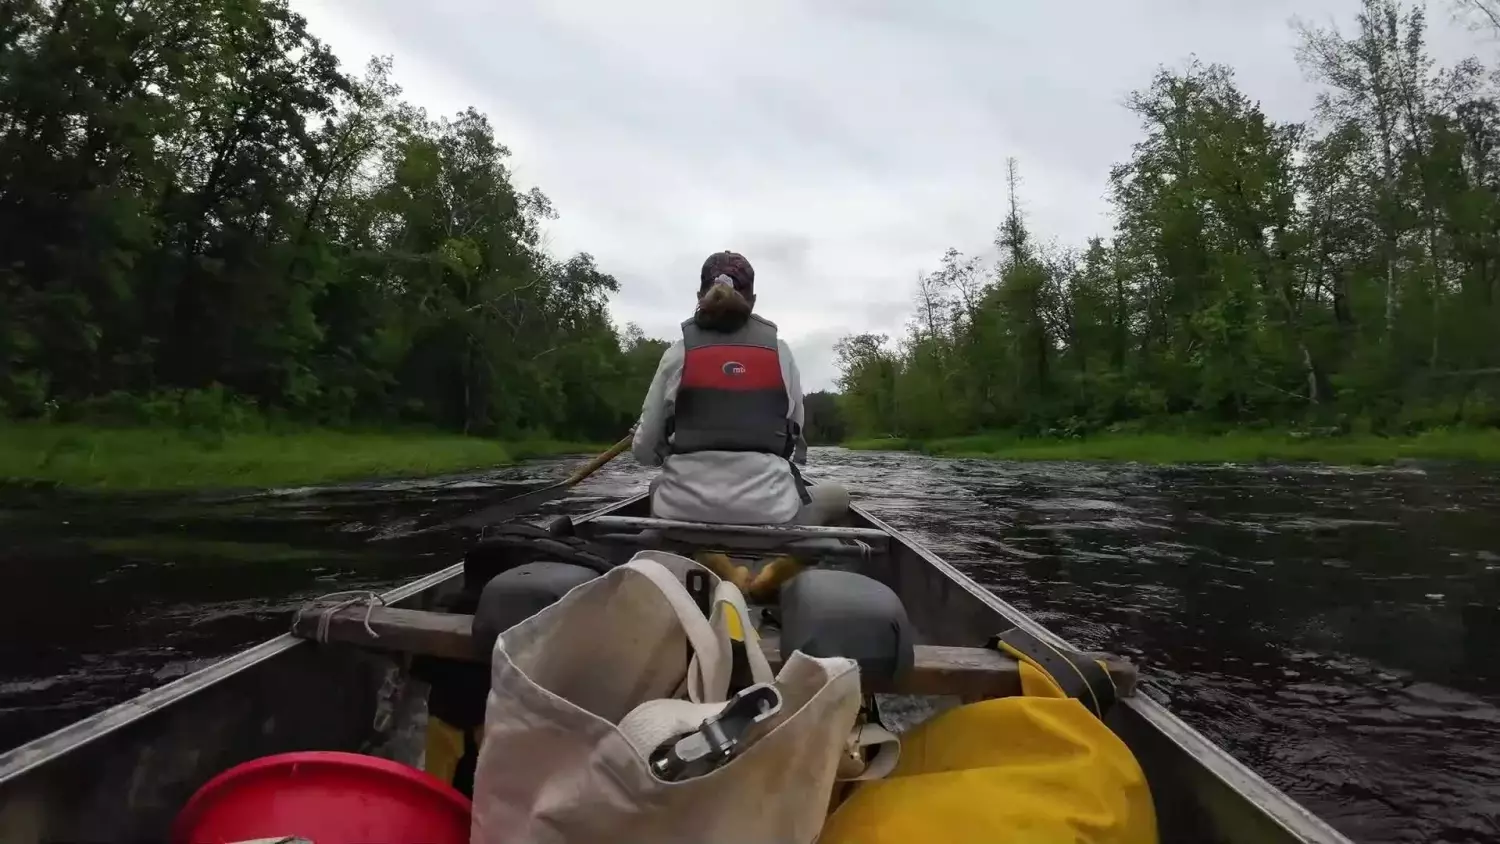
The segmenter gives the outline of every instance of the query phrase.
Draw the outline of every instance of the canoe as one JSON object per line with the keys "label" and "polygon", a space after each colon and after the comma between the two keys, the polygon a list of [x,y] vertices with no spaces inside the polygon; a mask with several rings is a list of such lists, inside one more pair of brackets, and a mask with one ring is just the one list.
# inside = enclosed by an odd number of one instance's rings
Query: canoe
{"label": "canoe", "polygon": [[[201,785],[234,765],[271,754],[302,750],[346,750],[413,762],[420,757],[426,703],[421,683],[404,683],[399,660],[384,652],[334,641],[319,643],[288,633],[247,649],[213,665],[0,755],[0,841],[165,841],[175,814]],[[1105,722],[1132,750],[1147,776],[1156,806],[1161,842],[1346,844],[1347,838],[1236,760],[1140,690],[1122,695]],[[1017,627],[1061,648],[1073,647],[908,537],[856,505],[843,526],[792,530],[785,538],[792,545],[830,542],[858,556],[859,569],[894,588],[928,651],[938,654],[944,646],[976,648],[996,633]],[[384,593],[383,604],[400,610],[433,610],[459,587],[461,563]],[[574,519],[581,532],[647,527],[649,501],[641,494]],[[779,529],[718,526],[704,528],[721,540]]]}

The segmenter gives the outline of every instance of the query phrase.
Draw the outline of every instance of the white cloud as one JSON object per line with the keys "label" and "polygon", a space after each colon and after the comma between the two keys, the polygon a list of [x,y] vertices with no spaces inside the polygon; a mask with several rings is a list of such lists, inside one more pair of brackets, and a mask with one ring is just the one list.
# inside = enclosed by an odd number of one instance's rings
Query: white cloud
{"label": "white cloud", "polygon": [[[1126,0],[1017,4],[970,0],[925,4],[907,0],[636,0],[506,0],[292,0],[318,35],[355,69],[376,53],[395,56],[395,78],[409,100],[439,115],[473,105],[491,116],[521,186],[541,186],[562,214],[547,230],[554,252],[588,251],[623,284],[611,311],[656,336],[670,337],[689,312],[701,259],[719,248],[741,251],[755,264],[760,313],[777,322],[797,353],[809,391],[833,384],[832,340],[849,331],[899,332],[917,272],[935,268],[946,247],[986,252],[1003,209],[1005,158],[1019,158],[1024,206],[1035,233],[1075,244],[1109,229],[1106,182],[1110,165],[1127,157],[1140,129],[1122,102],[1162,64],[1179,65],[1191,56],[1234,66],[1240,85],[1278,120],[1306,120],[1315,94],[1294,62],[1292,15],[1349,28],[1356,0]],[[1439,55],[1495,49],[1446,27],[1446,10],[1430,11]]]}

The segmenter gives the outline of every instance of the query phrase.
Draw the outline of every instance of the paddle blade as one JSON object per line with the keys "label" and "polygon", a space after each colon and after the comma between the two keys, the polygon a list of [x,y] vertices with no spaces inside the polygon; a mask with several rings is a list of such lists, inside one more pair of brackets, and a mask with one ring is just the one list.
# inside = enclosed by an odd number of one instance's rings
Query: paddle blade
{"label": "paddle blade", "polygon": [[509,520],[565,496],[573,485],[565,481],[560,483],[518,495],[495,504],[451,522],[448,526],[478,529]]}
{"label": "paddle blade", "polygon": [[592,459],[562,482],[511,498],[450,523],[448,527],[482,528],[488,525],[508,520],[548,502],[562,497],[575,485],[595,472],[631,446],[633,433],[627,435],[609,449]]}

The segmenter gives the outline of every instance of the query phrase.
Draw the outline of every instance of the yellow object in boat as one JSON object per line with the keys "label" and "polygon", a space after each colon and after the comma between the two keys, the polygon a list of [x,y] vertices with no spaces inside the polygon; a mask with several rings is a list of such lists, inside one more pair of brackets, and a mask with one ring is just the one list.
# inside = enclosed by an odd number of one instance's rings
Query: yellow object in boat
{"label": "yellow object in boat", "polygon": [[1056,681],[1028,657],[1019,656],[1023,695],[972,703],[941,714],[903,736],[898,766],[888,778],[860,783],[828,819],[819,844],[1154,844],[1158,838],[1152,798],[1143,771],[1126,745],[1077,699],[1066,696]]}

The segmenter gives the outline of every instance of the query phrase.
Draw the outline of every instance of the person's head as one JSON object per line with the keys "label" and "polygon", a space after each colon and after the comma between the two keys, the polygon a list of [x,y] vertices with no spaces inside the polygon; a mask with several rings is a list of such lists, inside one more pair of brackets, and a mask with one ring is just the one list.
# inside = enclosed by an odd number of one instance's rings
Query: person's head
{"label": "person's head", "polygon": [[694,320],[699,327],[709,330],[727,332],[737,330],[748,320],[755,302],[754,285],[754,270],[745,257],[735,252],[723,251],[710,255],[702,266]]}

